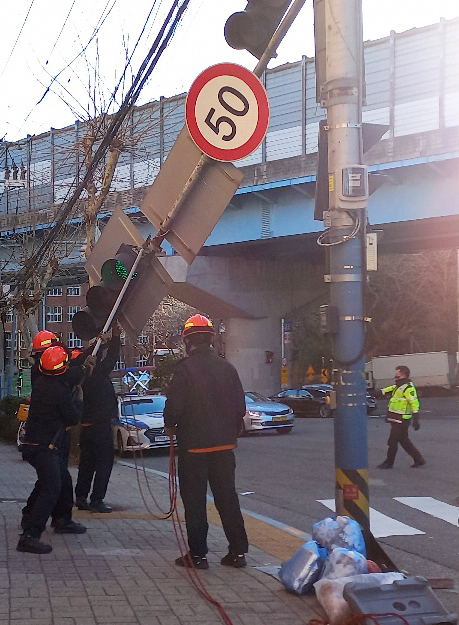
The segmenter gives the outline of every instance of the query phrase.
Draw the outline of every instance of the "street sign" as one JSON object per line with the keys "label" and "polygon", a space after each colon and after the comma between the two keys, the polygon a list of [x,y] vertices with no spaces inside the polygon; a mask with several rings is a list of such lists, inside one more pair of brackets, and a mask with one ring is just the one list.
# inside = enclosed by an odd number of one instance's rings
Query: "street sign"
{"label": "street sign", "polygon": [[281,385],[288,385],[288,368],[285,366],[284,365],[281,369]]}
{"label": "street sign", "polygon": [[201,151],[214,159],[222,161],[233,161],[241,159],[249,155],[259,146],[267,131],[269,119],[269,104],[265,89],[255,74],[243,67],[232,63],[221,63],[208,68],[197,77],[188,93],[185,110],[187,127],[193,140]]}
{"label": "street sign", "polygon": [[312,380],[314,377],[315,373],[314,369],[312,365],[310,365],[307,370],[307,376],[309,380]]}
{"label": "street sign", "polygon": [[[185,125],[179,135],[141,205],[141,211],[158,231],[170,215],[173,215],[165,238],[189,265],[190,265],[220,218],[243,178],[243,172],[231,163],[223,163],[211,161],[204,164],[198,176],[195,171],[202,158],[202,151],[195,145]],[[183,191],[191,175],[196,176],[188,192]]]}

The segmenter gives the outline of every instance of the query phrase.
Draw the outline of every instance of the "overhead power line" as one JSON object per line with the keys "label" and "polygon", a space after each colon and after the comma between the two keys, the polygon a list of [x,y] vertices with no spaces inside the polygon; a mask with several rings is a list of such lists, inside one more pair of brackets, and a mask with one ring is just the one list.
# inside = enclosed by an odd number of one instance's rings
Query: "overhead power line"
{"label": "overhead power line", "polygon": [[31,4],[30,5],[21,27],[18,35],[11,51],[0,75],[0,79],[2,77],[8,65],[19,39],[29,15],[35,0],[32,0]]}
{"label": "overhead power line", "polygon": [[104,156],[126,117],[132,109],[142,89],[174,34],[191,0],[174,0],[167,16],[153,44],[143,62],[130,88],[127,93],[119,110],[112,118],[104,137],[91,160],[83,179],[78,185],[70,199],[61,211],[55,225],[50,231],[37,251],[31,256],[17,276],[17,282],[18,286],[25,284],[42,261],[47,251],[59,235],[80,196],[93,174],[97,166]]}

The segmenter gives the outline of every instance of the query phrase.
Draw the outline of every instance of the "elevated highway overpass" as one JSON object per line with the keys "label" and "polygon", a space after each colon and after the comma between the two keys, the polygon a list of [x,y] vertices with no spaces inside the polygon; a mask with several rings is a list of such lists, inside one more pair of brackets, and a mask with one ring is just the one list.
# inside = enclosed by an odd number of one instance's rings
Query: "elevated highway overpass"
{"label": "elevated highway overpass", "polygon": [[[244,169],[244,180],[194,263],[189,267],[166,245],[164,263],[176,280],[175,296],[225,320],[227,357],[237,364],[248,387],[267,392],[278,387],[280,362],[280,318],[304,303],[319,302],[327,295],[323,279],[323,251],[315,241],[324,224],[314,220],[314,202],[318,123],[326,115],[316,102],[314,61],[305,57],[300,61],[268,71],[264,78],[272,110],[269,131],[259,150],[236,164]],[[367,97],[363,112],[364,121],[388,124],[386,136],[364,155],[370,171],[382,176],[382,184],[370,197],[368,211],[370,226],[381,231],[380,252],[411,252],[434,247],[459,247],[459,18],[365,43]],[[23,186],[0,185],[0,235],[5,243],[0,253],[7,269],[12,247],[36,244],[54,222],[65,199],[81,177],[84,165],[81,147],[86,125],[79,124],[15,142],[0,144],[0,163],[10,170],[13,164],[25,163],[26,176]],[[100,215],[101,226],[116,206],[123,206],[145,235],[153,229],[139,211],[142,200],[183,125],[184,95],[137,107],[130,120],[140,137],[136,147],[121,153],[111,190]],[[61,244],[61,265],[81,264],[80,248]],[[69,238],[76,235],[82,220],[82,204],[78,206],[70,221]],[[266,363],[265,352],[274,353],[274,363]]]}

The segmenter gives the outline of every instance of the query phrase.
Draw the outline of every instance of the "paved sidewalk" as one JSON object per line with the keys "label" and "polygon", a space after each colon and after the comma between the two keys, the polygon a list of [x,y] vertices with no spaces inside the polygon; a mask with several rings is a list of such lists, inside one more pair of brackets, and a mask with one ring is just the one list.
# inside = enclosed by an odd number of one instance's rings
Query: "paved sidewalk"
{"label": "paved sidewalk", "polygon": [[[83,535],[56,535],[49,527],[42,538],[53,545],[53,553],[41,556],[16,552],[22,506],[33,486],[36,472],[22,460],[15,446],[0,443],[0,515],[2,519],[0,546],[0,625],[93,625],[97,624],[182,625],[216,625],[224,622],[218,610],[204,599],[190,583],[187,572],[172,563],[179,553],[172,522],[153,519],[144,505],[139,490],[136,471],[119,463],[115,464],[106,501],[115,507],[112,514],[97,514],[75,511],[75,518],[88,526],[88,532]],[[210,570],[197,572],[208,592],[221,603],[234,625],[301,625],[323,615],[314,596],[298,597],[287,592],[278,580],[253,567],[267,564],[279,565],[282,553],[289,557],[302,544],[303,540],[250,518],[247,527],[251,545],[247,568],[237,570],[221,566],[219,560],[226,552],[227,543],[210,504],[209,556]],[[139,479],[149,510],[158,514],[152,495],[165,510],[168,506],[167,480],[150,472],[147,486],[142,472]],[[267,550],[257,549],[256,544],[273,545]]]}

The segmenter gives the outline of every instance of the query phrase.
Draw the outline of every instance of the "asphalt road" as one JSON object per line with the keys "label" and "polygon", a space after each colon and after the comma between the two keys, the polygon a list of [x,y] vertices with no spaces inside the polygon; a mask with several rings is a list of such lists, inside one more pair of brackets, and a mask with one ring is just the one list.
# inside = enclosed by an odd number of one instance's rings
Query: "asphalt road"
{"label": "asphalt road", "polygon": [[[389,427],[384,421],[384,402],[379,403],[377,415],[368,418],[368,453],[370,473],[370,498],[372,531],[377,527],[380,532],[379,542],[402,552],[414,561],[418,558],[431,563],[433,572],[436,565],[457,571],[457,513],[450,505],[456,505],[459,494],[459,402],[457,397],[423,399],[421,407],[421,429],[417,432],[411,431],[410,436],[427,461],[427,465],[419,469],[411,469],[411,458],[400,448],[393,470],[382,470],[375,468],[385,457]],[[313,523],[327,516],[331,511],[321,501],[334,499],[334,436],[332,419],[297,419],[292,434],[280,436],[276,432],[253,435],[240,439],[236,452],[237,464],[236,481],[242,507],[308,533],[312,530]],[[166,452],[151,452],[145,456],[145,466],[168,472],[168,458]]]}

